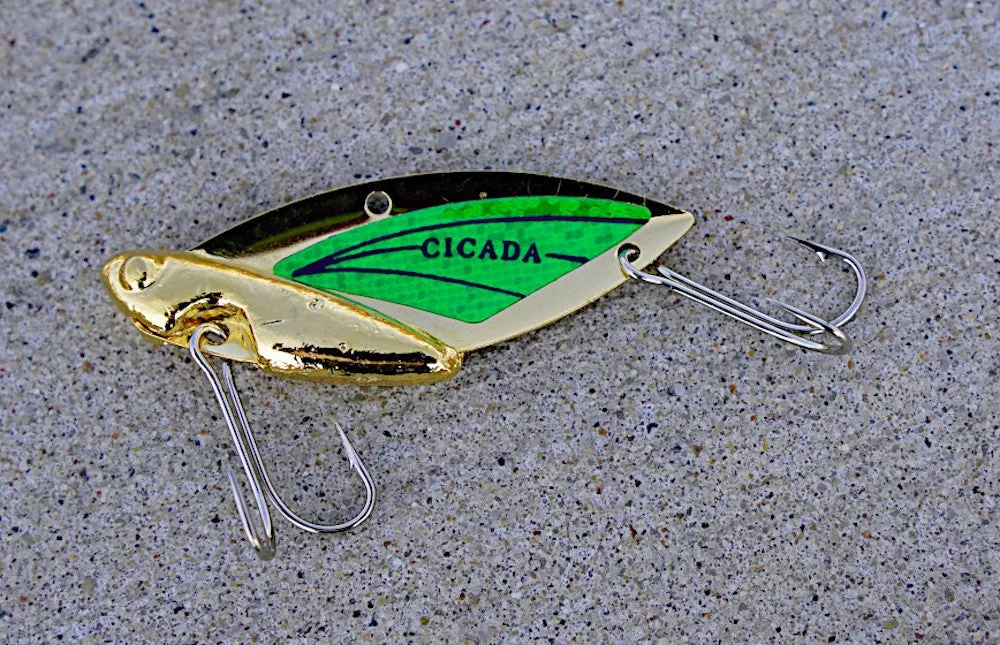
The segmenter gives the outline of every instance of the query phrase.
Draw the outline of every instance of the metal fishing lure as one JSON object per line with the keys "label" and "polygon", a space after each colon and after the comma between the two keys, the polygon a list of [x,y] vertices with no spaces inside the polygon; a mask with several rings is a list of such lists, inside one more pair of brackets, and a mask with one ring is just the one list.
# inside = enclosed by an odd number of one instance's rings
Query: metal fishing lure
{"label": "metal fishing lure", "polygon": [[[795,346],[832,355],[846,352],[851,344],[841,328],[858,313],[867,287],[861,264],[846,252],[797,239],[821,257],[838,257],[852,268],[859,286],[848,310],[829,321],[783,303],[775,303],[801,322],[785,322],[732,300],[661,266],[652,274],[643,270],[690,229],[694,217],[680,209],[604,186],[536,174],[482,171],[428,174],[381,180],[319,194],[259,215],[187,251],[132,251],[115,256],[104,265],[104,279],[116,303],[150,342],[187,346],[194,360],[209,378],[257,507],[259,530],[230,470],[229,478],[245,533],[262,559],[273,557],[276,540],[267,500],[292,524],[309,532],[330,533],[353,528],[369,517],[375,502],[374,482],[342,428],[336,426],[350,463],[363,479],[367,499],[356,516],[340,524],[320,524],[300,518],[278,495],[267,471],[234,384],[229,361],[248,362],[269,373],[337,384],[384,385],[433,383],[455,375],[466,351],[492,345],[548,324],[592,302],[630,278],[664,286]],[[205,355],[224,359],[221,382]]]}

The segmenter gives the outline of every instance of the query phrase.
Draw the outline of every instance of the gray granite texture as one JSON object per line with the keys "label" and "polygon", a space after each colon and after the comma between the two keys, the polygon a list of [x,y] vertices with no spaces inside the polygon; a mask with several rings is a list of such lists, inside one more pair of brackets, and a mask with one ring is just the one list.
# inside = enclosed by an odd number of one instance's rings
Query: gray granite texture
{"label": "gray granite texture", "polygon": [[[493,642],[537,639],[555,642],[996,642],[1000,641],[998,210],[1000,11],[996,3],[598,3],[121,2],[80,1],[0,4],[0,335],[0,640],[112,642]],[[240,534],[224,473],[227,439],[207,385],[182,350],[147,345],[107,298],[98,275],[104,259],[129,247],[188,248],[238,221],[296,198],[366,179],[426,171],[518,168],[605,183],[687,208],[697,216],[694,229],[662,258],[667,265],[739,297],[775,296],[827,315],[850,301],[851,275],[782,239],[790,233],[848,249],[861,258],[871,277],[869,300],[848,330],[857,347],[845,358],[796,351],[667,292],[633,282],[550,327],[469,356],[457,378],[434,386],[385,389],[309,385],[238,369],[239,382],[279,483],[304,511],[336,518],[356,507],[360,492],[331,429],[335,419],[349,429],[382,495],[370,523],[350,534],[318,538],[279,524],[279,555],[259,563]]]}

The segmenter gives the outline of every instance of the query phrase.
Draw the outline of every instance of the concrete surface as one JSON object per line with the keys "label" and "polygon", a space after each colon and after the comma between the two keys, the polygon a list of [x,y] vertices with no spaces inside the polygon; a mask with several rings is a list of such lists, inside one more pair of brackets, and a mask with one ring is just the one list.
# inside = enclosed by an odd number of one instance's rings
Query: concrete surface
{"label": "concrete surface", "polygon": [[[3,248],[0,365],[0,635],[5,642],[496,641],[995,642],[1000,638],[1000,565],[998,523],[998,130],[1000,11],[995,3],[660,4],[654,3],[259,3],[226,1],[206,3],[7,2],[0,10],[0,242]],[[664,291],[632,283],[557,325],[471,356],[457,379],[435,386],[392,389],[329,388],[237,372],[276,477],[303,510],[340,518],[361,494],[330,430],[335,419],[350,431],[381,489],[371,523],[350,535],[318,538],[279,524],[279,556],[259,563],[240,535],[223,470],[227,437],[205,383],[182,351],[146,345],[105,296],[98,269],[111,254],[134,247],[186,248],[267,207],[369,177],[488,167],[543,172],[610,184],[687,208],[698,216],[694,230],[663,258],[671,267],[742,298],[771,294],[827,315],[848,303],[850,276],[781,238],[792,233],[844,248],[861,257],[872,279],[867,304],[848,330],[858,346],[848,358],[824,357],[790,349]]]}

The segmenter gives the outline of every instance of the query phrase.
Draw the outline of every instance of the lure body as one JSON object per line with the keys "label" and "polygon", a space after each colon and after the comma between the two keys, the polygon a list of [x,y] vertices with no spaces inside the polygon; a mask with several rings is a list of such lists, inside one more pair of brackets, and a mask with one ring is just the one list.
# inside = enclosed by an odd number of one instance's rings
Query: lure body
{"label": "lure body", "polygon": [[[231,470],[228,475],[245,535],[263,560],[273,557],[276,548],[270,507],[302,531],[334,534],[357,526],[368,518],[375,504],[375,483],[342,428],[336,426],[347,457],[365,487],[365,503],[352,518],[335,525],[305,520],[282,500],[269,476],[233,380],[230,361],[249,362],[270,373],[332,383],[379,385],[435,382],[455,375],[466,351],[497,343],[554,321],[582,307],[631,278],[660,285],[795,346],[830,354],[846,353],[851,343],[839,326],[851,320],[863,302],[866,286],[865,271],[854,257],[836,249],[798,239],[822,258],[837,257],[853,268],[859,287],[850,308],[831,321],[776,301],[777,305],[805,324],[785,322],[737,302],[660,265],[655,275],[642,271],[691,228],[694,217],[679,209],[603,186],[540,175],[502,172],[462,172],[419,175],[376,181],[315,195],[254,217],[188,251],[137,251],[120,254],[104,264],[104,280],[117,304],[149,341],[186,346],[211,385],[257,508],[255,521]],[[223,357],[221,379],[205,356]],[[809,338],[826,333],[824,341]]]}
{"label": "lure body", "polygon": [[140,251],[116,255],[104,268],[105,280],[117,303],[149,340],[185,346],[196,327],[211,321],[227,331],[225,343],[204,346],[206,353],[254,364],[270,373],[335,383],[376,384],[429,383],[455,375],[465,351],[494,344],[548,324],[590,303],[628,279],[619,267],[618,252],[625,245],[639,249],[633,265],[644,268],[680,238],[694,223],[689,212],[600,185],[534,174],[486,171],[426,174],[376,181],[315,195],[254,217],[186,252]]}

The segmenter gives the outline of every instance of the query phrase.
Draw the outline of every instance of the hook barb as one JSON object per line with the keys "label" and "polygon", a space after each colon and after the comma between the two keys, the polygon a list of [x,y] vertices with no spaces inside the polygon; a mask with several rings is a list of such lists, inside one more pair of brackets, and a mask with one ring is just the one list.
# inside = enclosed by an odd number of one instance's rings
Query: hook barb
{"label": "hook barb", "polygon": [[[854,318],[863,303],[867,288],[867,279],[863,268],[855,258],[846,252],[811,241],[790,237],[794,241],[805,246],[816,253],[824,261],[829,257],[836,257],[847,263],[854,273],[857,283],[857,289],[852,302],[846,310],[835,318],[828,321],[785,303],[767,298],[774,304],[795,317],[804,324],[786,322],[730,298],[663,266],[656,267],[659,275],[642,272],[631,264],[637,257],[638,249],[631,245],[623,245],[618,252],[619,263],[624,275],[645,282],[669,287],[678,293],[783,341],[807,350],[836,355],[847,353],[852,347],[851,341],[843,331],[842,326]],[[835,342],[820,342],[807,336],[825,334],[828,341],[831,337]]]}
{"label": "hook barb", "polygon": [[366,499],[362,509],[351,519],[339,524],[324,524],[303,519],[285,503],[277,492],[265,465],[255,438],[251,430],[228,362],[223,362],[222,370],[226,388],[224,393],[219,377],[209,363],[201,347],[209,335],[224,340],[228,334],[219,326],[211,323],[199,325],[189,339],[189,348],[192,358],[207,376],[229,430],[231,439],[255,502],[262,530],[258,532],[248,506],[231,470],[227,471],[237,510],[245,534],[261,560],[269,560],[274,556],[276,541],[267,501],[273,503],[281,516],[300,529],[314,533],[336,533],[352,529],[366,521],[373,511],[376,497],[374,482],[355,448],[340,425],[335,424],[351,468],[357,471],[365,488]]}

